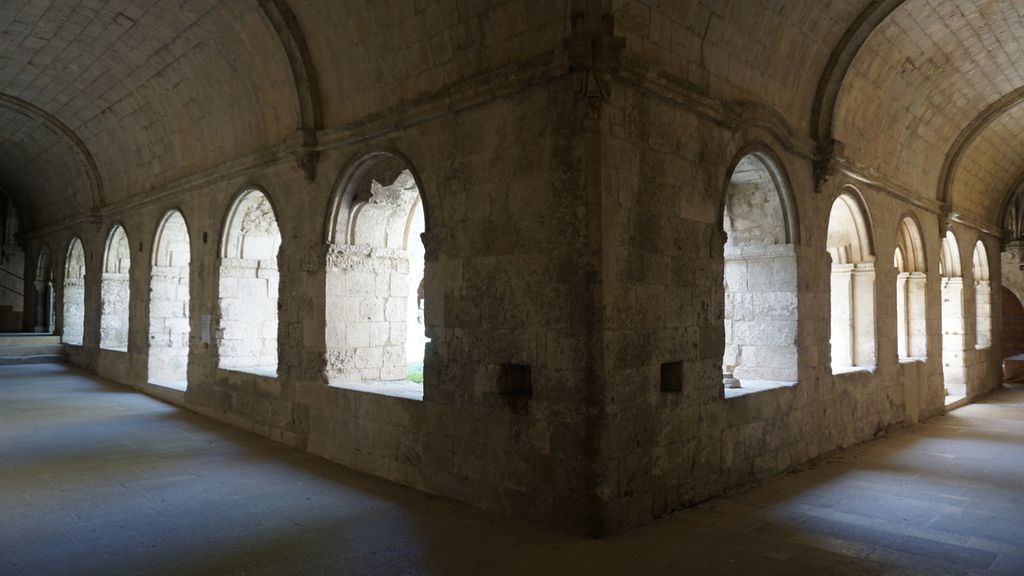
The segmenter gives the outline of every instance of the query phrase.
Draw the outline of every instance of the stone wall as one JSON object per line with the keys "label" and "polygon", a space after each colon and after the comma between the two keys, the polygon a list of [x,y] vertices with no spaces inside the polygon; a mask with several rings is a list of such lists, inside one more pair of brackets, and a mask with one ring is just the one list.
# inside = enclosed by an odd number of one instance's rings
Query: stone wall
{"label": "stone wall", "polygon": [[14,332],[20,330],[25,320],[26,310],[25,295],[27,288],[24,274],[27,270],[25,253],[21,247],[10,239],[0,239],[0,285],[0,331]]}
{"label": "stone wall", "polygon": [[797,345],[798,307],[796,257],[792,244],[763,246],[748,246],[727,251],[724,260],[724,276],[726,287],[724,316],[726,346],[723,362],[724,366],[735,366],[734,376],[741,381],[748,380],[786,382],[795,382],[797,378]]}
{"label": "stone wall", "polygon": [[[786,129],[764,130],[775,121],[769,117],[730,129],[709,119],[713,115],[665,100],[659,87],[624,81],[615,85],[602,119],[605,178],[605,242],[609,254],[604,275],[605,413],[598,488],[607,529],[612,532],[778,472],[807,460],[943,411],[941,300],[937,267],[941,239],[939,215],[902,199],[890,191],[841,174],[832,178],[818,192],[811,163],[793,142],[779,139]],[[734,397],[723,395],[720,372],[725,343],[721,280],[727,268],[719,247],[724,240],[719,220],[730,165],[753,146],[777,158],[790,183],[799,216],[799,243],[794,247],[798,292],[798,384]],[[925,358],[898,361],[896,320],[897,272],[889,265],[848,258],[851,313],[864,315],[852,349],[869,350],[853,360],[857,370],[832,372],[831,299],[845,295],[831,289],[832,259],[826,251],[830,210],[840,192],[863,200],[869,244],[864,248],[884,262],[895,252],[899,217],[911,213],[921,222],[928,260],[922,318]],[[999,383],[998,361],[990,349],[971,351],[965,378],[970,398],[986,393]],[[682,360],[682,392],[664,392],[658,383],[662,364]],[[961,239],[993,239],[965,226],[954,227]],[[973,329],[963,337],[973,343]]]}
{"label": "stone wall", "polygon": [[[764,66],[814,65],[795,42],[728,66],[730,50],[742,50],[744,36],[718,23],[711,29],[722,46],[704,62],[700,30],[688,29],[678,7],[636,1],[615,6],[628,47],[619,70],[603,75],[588,58],[568,64],[564,3],[548,4],[515,24],[523,33],[487,43],[481,20],[502,15],[498,8],[461,14],[431,40],[445,64],[417,67],[416,100],[400,101],[394,84],[367,77],[366,92],[326,99],[328,127],[316,131],[317,147],[295,147],[306,133],[256,154],[180,177],[154,190],[120,191],[122,198],[90,218],[42,230],[28,239],[33,255],[44,244],[64,247],[76,233],[85,241],[84,338],[68,352],[74,363],[212,417],[380,477],[489,508],[591,534],[613,533],[943,411],[942,310],[937,260],[942,234],[951,226],[967,247],[980,239],[994,250],[996,239],[974,227],[942,219],[940,207],[837,169],[818,179],[806,115],[817,76],[802,77],[798,86],[774,76],[765,95],[742,84]],[[724,196],[732,167],[751,150],[774,159],[792,198],[793,233],[786,246],[787,275],[795,274],[796,298],[786,297],[778,315],[796,310],[781,340],[795,342],[795,384],[726,397],[722,384],[726,331]],[[346,372],[345,354],[383,357],[353,364],[360,377],[387,377],[384,353],[397,342],[388,323],[406,313],[394,286],[408,272],[404,254],[353,245],[340,248],[328,232],[346,175],[379,157],[401,162],[415,178],[426,211],[424,300],[426,337],[422,399],[329,386],[332,377]],[[159,270],[153,270],[154,231],[170,209],[179,208],[190,226],[188,389],[168,391],[149,385],[150,337],[161,317]],[[845,261],[860,267],[857,308],[866,318],[857,335],[870,350],[851,372],[832,371],[830,211],[841,193],[862,201],[871,242],[862,256]],[[925,358],[899,361],[896,323],[897,271],[887,263],[896,248],[899,219],[910,212],[920,222],[926,257]],[[126,278],[131,287],[127,352],[100,351],[103,233],[120,221],[140,248]],[[999,383],[996,351],[975,348],[974,291],[965,294],[966,394],[975,399]],[[278,232],[250,237],[241,203],[253,190],[265,194]],[[829,20],[828,7],[805,0],[808,18],[785,27],[796,36]],[[65,308],[77,298],[75,278],[57,278]],[[325,52],[348,35],[334,34],[311,48]],[[661,64],[680,75],[650,74],[646,64]],[[703,2],[698,6],[712,22],[719,4]],[[605,30],[612,22],[601,13],[590,30]],[[401,116],[375,113],[390,105],[400,106]],[[377,35],[376,40],[403,43],[403,35]],[[444,47],[477,46],[479,56]],[[71,312],[57,322],[71,334]],[[672,37],[685,41],[671,58]],[[993,314],[1000,315],[1001,298],[994,293]],[[596,38],[570,38],[592,48]],[[273,361],[275,369],[252,371]]]}
{"label": "stone wall", "polygon": [[330,380],[340,383],[406,380],[408,373],[405,344],[407,331],[406,313],[408,292],[409,264],[405,251],[400,249],[377,248],[364,244],[360,245],[332,245],[327,255],[327,296],[329,300],[327,311],[327,375]]}
{"label": "stone wall", "polygon": [[172,382],[185,381],[187,374],[190,329],[189,314],[189,289],[188,266],[186,261],[185,266],[153,266],[150,285],[149,346],[149,382]]}
{"label": "stone wall", "polygon": [[271,375],[275,374],[278,363],[278,303],[280,276],[276,261],[224,258],[219,263],[219,307],[217,337],[220,366],[227,369],[264,371]]}
{"label": "stone wall", "polygon": [[127,350],[130,325],[130,312],[129,308],[130,298],[130,285],[128,274],[104,273],[102,279],[101,304],[102,302],[100,333],[100,343],[101,347],[112,350]]}

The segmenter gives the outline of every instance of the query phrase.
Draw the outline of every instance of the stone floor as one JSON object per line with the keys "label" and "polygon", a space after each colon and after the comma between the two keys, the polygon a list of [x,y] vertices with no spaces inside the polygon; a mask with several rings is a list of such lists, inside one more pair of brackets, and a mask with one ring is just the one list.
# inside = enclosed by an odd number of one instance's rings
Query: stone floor
{"label": "stone floor", "polygon": [[758,488],[691,509],[612,539],[596,540],[565,535],[378,481],[170,406],[146,396],[59,365],[0,366],[0,575],[160,574],[190,575],[443,574],[522,575],[789,574],[1024,574],[1024,387],[1009,387],[978,403],[866,446],[857,447],[805,471],[785,475]]}

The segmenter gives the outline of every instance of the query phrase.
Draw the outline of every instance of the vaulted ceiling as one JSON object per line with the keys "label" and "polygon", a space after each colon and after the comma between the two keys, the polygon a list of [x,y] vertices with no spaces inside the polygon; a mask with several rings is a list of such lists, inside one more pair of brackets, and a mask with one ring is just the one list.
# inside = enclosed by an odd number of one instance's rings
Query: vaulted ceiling
{"label": "vaulted ceiling", "polygon": [[[549,2],[495,25],[502,12],[486,3],[289,0],[9,0],[0,2],[0,186],[18,203],[30,229],[48,225],[119,203],[229,162],[257,155],[289,141],[301,141],[300,129],[310,132],[348,122],[402,102],[411,93],[436,90],[470,72],[468,64],[498,65],[523,55],[512,49],[510,39],[526,28],[550,30],[551,42],[537,51],[559,44],[564,4]],[[458,59],[461,50],[473,57]]]}
{"label": "vaulted ceiling", "polygon": [[[479,72],[558,47],[568,30],[568,1],[502,0],[407,2],[296,0],[6,0],[0,4],[0,186],[18,202],[30,227],[41,227],[125,201],[229,162],[256,155],[306,133],[337,127],[402,105]],[[757,101],[779,112],[798,133],[843,143],[842,154],[925,200],[996,226],[1000,204],[1024,171],[1024,23],[1024,4],[1016,0],[701,0],[661,3],[644,0],[615,0],[616,33],[627,39],[627,57],[728,100]],[[519,39],[526,30],[543,39],[524,49]]]}
{"label": "vaulted ceiling", "polygon": [[1024,130],[1024,111],[1017,105],[1024,97],[1024,4],[1016,0],[905,0],[872,32],[856,56],[842,86],[836,109],[835,137],[846,145],[846,154],[862,164],[871,166],[923,197],[950,204],[951,210],[994,223],[1001,201],[1024,170],[1024,143],[1019,136]]}

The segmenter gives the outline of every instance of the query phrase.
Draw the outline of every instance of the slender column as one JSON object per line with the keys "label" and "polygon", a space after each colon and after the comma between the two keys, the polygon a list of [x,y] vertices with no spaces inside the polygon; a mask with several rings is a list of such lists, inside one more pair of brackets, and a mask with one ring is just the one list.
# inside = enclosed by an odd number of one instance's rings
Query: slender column
{"label": "slender column", "polygon": [[41,281],[34,281],[35,317],[34,332],[40,333],[47,331],[46,320],[46,310],[47,282]]}

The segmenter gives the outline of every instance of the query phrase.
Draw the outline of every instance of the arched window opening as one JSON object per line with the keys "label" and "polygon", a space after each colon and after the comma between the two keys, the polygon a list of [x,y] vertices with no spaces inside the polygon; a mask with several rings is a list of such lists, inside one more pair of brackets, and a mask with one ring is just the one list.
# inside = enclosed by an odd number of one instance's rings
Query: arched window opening
{"label": "arched window opening", "polygon": [[24,295],[27,287],[25,277],[26,255],[16,236],[21,230],[21,222],[14,204],[5,194],[0,193],[0,332],[11,332],[23,330],[26,303]]}
{"label": "arched window opening", "polygon": [[725,350],[723,358],[723,372],[727,397],[736,393],[728,390],[737,388],[762,389],[796,382],[798,361],[797,336],[797,319],[798,307],[796,254],[789,229],[783,185],[771,161],[760,154],[748,154],[737,163],[726,191],[722,225],[727,238],[724,248],[724,294]]}
{"label": "arched window opening", "polygon": [[947,405],[966,397],[965,350],[966,335],[963,299],[963,282],[959,246],[956,238],[952,231],[947,231],[942,243],[940,262],[940,273],[942,277],[942,339],[943,377]]}
{"label": "arched window opening", "polygon": [[980,239],[976,244],[973,256],[973,271],[975,290],[976,349],[985,349],[991,347],[992,319],[991,291],[988,254],[984,244]]}
{"label": "arched window opening", "polygon": [[897,272],[896,289],[898,353],[900,359],[925,358],[927,354],[926,303],[927,299],[927,273],[923,239],[917,224],[909,215],[901,220],[898,229],[896,255],[894,263]]}
{"label": "arched window opening", "polygon": [[62,322],[62,341],[67,344],[82,345],[84,338],[86,265],[84,249],[81,241],[78,237],[71,239],[66,256],[64,277],[62,293],[63,299]]}
{"label": "arched window opening", "polygon": [[336,198],[330,227],[327,272],[327,317],[326,321],[327,377],[332,385],[412,398],[422,398],[423,366],[426,343],[425,249],[421,237],[426,228],[424,207],[417,181],[404,162],[391,156],[381,155],[365,161],[346,179]]}
{"label": "arched window opening", "polygon": [[248,190],[237,199],[227,219],[222,240],[219,283],[219,327],[217,335],[220,368],[247,372],[276,377],[278,362],[278,296],[279,286],[278,253],[282,241],[275,213],[267,195],[257,190]]}
{"label": "arched window opening", "polygon": [[189,298],[190,238],[186,223],[180,212],[173,210],[166,215],[158,229],[155,237],[150,290],[148,377],[150,382],[183,390],[187,385],[187,373],[190,331]]}
{"label": "arched window opening", "polygon": [[105,249],[103,274],[101,280],[101,306],[100,347],[107,350],[127,351],[129,338],[131,249],[124,227],[116,224],[108,236]]}
{"label": "arched window opening", "polygon": [[34,293],[35,297],[34,314],[34,324],[33,331],[39,333],[50,333],[53,328],[53,294],[51,254],[48,246],[44,245],[40,250],[37,260],[34,281]]}
{"label": "arched window opening", "polygon": [[834,202],[830,212],[827,239],[827,249],[832,261],[831,268],[831,361],[833,372],[840,372],[859,367],[871,367],[875,365],[875,321],[874,286],[875,280],[874,259],[870,229],[865,211],[856,197],[849,191],[840,195]]}

